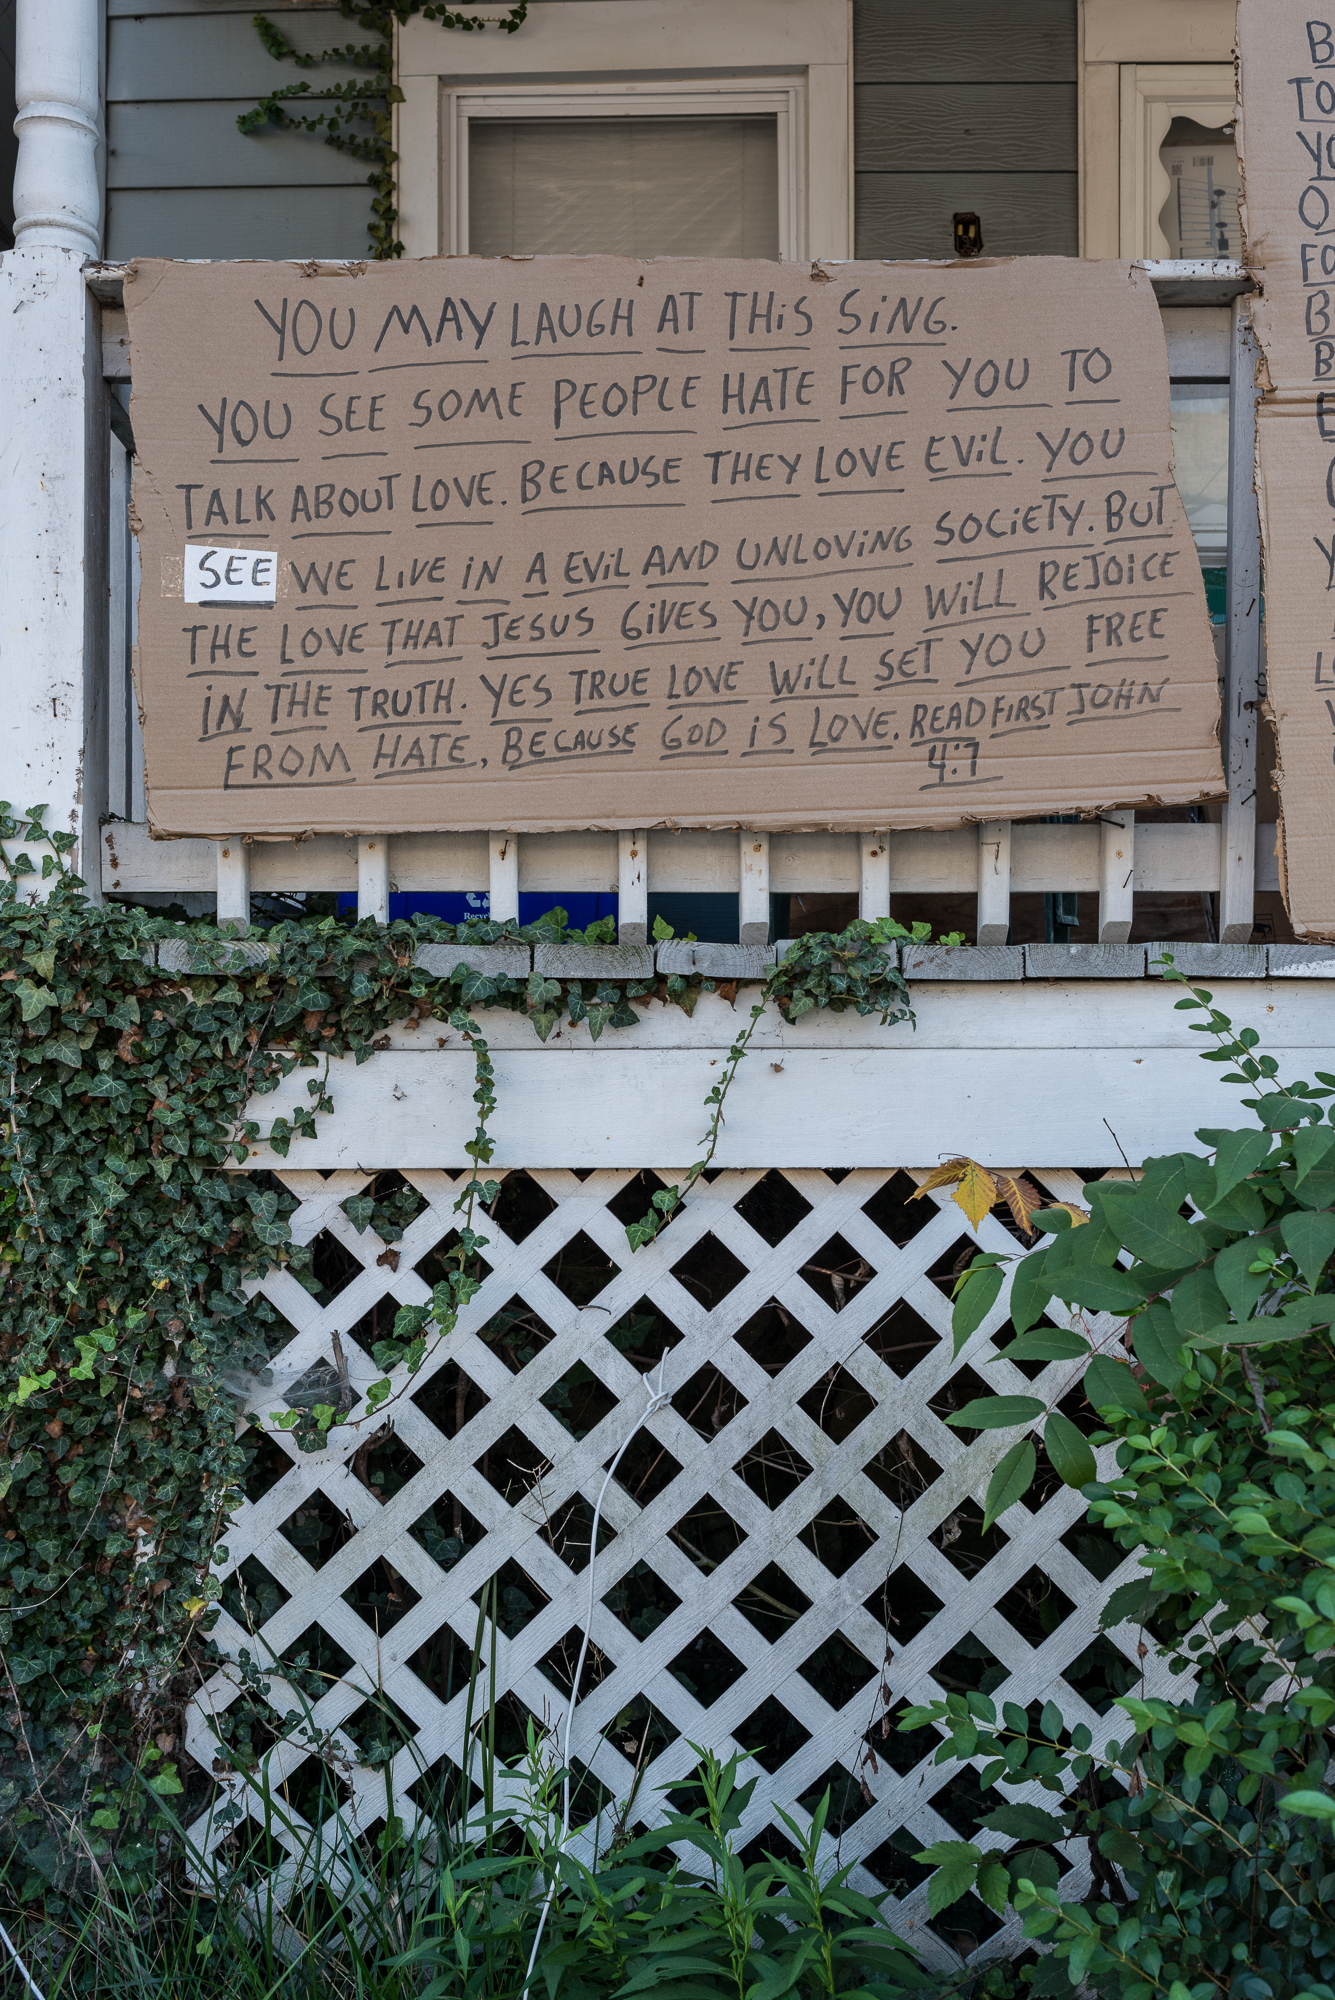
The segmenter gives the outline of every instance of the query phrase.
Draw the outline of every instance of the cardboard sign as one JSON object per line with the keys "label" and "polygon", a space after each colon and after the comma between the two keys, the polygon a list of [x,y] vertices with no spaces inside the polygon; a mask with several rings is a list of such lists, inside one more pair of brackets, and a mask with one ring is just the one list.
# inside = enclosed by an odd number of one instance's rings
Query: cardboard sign
{"label": "cardboard sign", "polygon": [[1263,286],[1252,315],[1264,357],[1269,386],[1258,410],[1257,464],[1265,579],[1267,706],[1277,732],[1281,884],[1296,935],[1306,939],[1335,938],[1335,531],[1335,90],[1335,12],[1319,20],[1306,0],[1241,0],[1238,14],[1244,245]]}
{"label": "cardboard sign", "polygon": [[[143,560],[138,669],[152,825],[167,834],[716,826],[886,828],[1197,798],[1220,791],[1216,670],[1198,566],[1171,467],[1165,344],[1149,279],[1124,263],[1030,260],[959,266],[551,258],[342,266],[139,263],[126,278],[134,389],[135,513]],[[273,608],[185,600],[183,551],[260,552],[278,550]]]}

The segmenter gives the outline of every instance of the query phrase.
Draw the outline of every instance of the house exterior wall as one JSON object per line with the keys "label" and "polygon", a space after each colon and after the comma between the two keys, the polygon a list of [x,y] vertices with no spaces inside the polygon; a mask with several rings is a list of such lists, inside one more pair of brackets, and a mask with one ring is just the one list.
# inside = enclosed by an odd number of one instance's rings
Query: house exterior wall
{"label": "house exterior wall", "polygon": [[[115,262],[142,255],[213,259],[309,257],[356,258],[366,254],[369,207],[366,164],[301,132],[240,133],[235,120],[267,92],[306,79],[313,87],[362,74],[336,64],[312,73],[273,59],[255,32],[251,0],[223,0],[204,8],[182,0],[108,0],[106,26],[105,256]],[[357,30],[334,9],[279,0],[264,11],[303,54],[350,41]]]}

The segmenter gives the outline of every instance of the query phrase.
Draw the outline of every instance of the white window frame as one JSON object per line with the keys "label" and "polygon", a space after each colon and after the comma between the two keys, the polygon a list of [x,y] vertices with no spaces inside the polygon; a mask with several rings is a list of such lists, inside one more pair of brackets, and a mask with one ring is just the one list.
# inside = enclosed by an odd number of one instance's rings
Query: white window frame
{"label": "white window frame", "polygon": [[783,257],[845,259],[852,250],[852,0],[558,0],[532,0],[527,21],[516,34],[446,32],[418,15],[397,30],[397,73],[404,100],[396,107],[399,233],[409,256],[460,254],[467,242],[467,124],[485,106],[492,116],[624,116],[639,109],[651,115],[776,115],[779,131],[780,250]]}
{"label": "white window frame", "polygon": [[1171,252],[1158,219],[1170,195],[1170,179],[1159,152],[1175,116],[1189,117],[1206,127],[1224,126],[1236,119],[1236,92],[1233,65],[1222,63],[1133,64],[1121,65],[1121,256],[1136,258],[1167,258]]}
{"label": "white window frame", "polygon": [[472,121],[484,120],[771,115],[776,119],[778,142],[778,255],[789,261],[806,257],[804,165],[805,85],[801,76],[747,80],[657,80],[564,87],[541,84],[516,85],[501,91],[484,87],[446,87],[442,94],[442,204],[446,254],[469,254],[469,138]]}

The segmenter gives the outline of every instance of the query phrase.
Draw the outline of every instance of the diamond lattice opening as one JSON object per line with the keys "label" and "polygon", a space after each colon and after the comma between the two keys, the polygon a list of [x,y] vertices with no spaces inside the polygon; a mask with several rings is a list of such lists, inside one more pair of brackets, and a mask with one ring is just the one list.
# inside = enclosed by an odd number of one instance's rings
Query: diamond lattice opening
{"label": "diamond lattice opening", "polygon": [[[428,1286],[433,1287],[444,1280],[448,1274],[457,1269],[457,1260],[453,1254],[459,1242],[459,1230],[452,1225],[417,1262],[413,1268]],[[480,1278],[490,1275],[493,1267],[484,1254],[475,1251],[469,1262],[471,1270]],[[484,1218],[474,1216],[474,1227],[478,1234],[485,1234]]]}
{"label": "diamond lattice opening", "polygon": [[313,1568],[319,1569],[357,1532],[352,1520],[335,1506],[318,1487],[297,1505],[281,1525],[280,1532],[292,1548],[298,1551]]}
{"label": "diamond lattice opening", "polygon": [[516,1295],[496,1312],[481,1330],[479,1337],[501,1358],[512,1373],[518,1374],[557,1336],[554,1330],[522,1296]]}
{"label": "diamond lattice opening", "polygon": [[410,1223],[429,1205],[427,1199],[397,1172],[383,1171],[378,1173],[356,1194],[347,1197],[340,1207],[360,1236],[368,1227],[387,1245],[398,1243]]}
{"label": "diamond lattice opening", "polygon": [[502,1182],[500,1191],[488,1210],[489,1215],[514,1243],[521,1243],[555,1211],[558,1204],[532,1176],[521,1169],[507,1174]]}
{"label": "diamond lattice opening", "polygon": [[[617,1193],[606,1201],[607,1210],[626,1228],[638,1221],[651,1211],[653,1195],[665,1189],[670,1184],[649,1170],[645,1169],[632,1176]],[[660,1227],[671,1226],[667,1222]]]}
{"label": "diamond lattice opening", "polygon": [[731,1510],[722,1506],[712,1494],[706,1493],[668,1532],[668,1536],[702,1574],[710,1575],[745,1541],[745,1532]]}
{"label": "diamond lattice opening", "polygon": [[412,1522],[408,1532],[437,1566],[443,1570],[451,1569],[469,1549],[480,1545],[484,1536],[482,1525],[453,1492],[446,1490]]}
{"label": "diamond lattice opening", "polygon": [[583,1231],[579,1231],[544,1267],[544,1274],[575,1307],[582,1309],[592,1301],[619,1275],[620,1267]]}
{"label": "diamond lattice opening", "polygon": [[829,1802],[826,1829],[828,1836],[838,1842],[875,1801],[869,1790],[865,1797],[859,1779],[842,1764],[835,1762],[802,1792],[798,1802],[806,1812],[813,1815],[828,1792]]}
{"label": "diamond lattice opening", "polygon": [[811,1601],[777,1563],[766,1565],[734,1598],[734,1607],[769,1640],[777,1639],[810,1608]]}
{"label": "diamond lattice opening", "polygon": [[319,1231],[309,1246],[309,1267],[314,1295],[320,1304],[327,1307],[361,1274],[364,1268],[362,1261],[327,1229]]}
{"label": "diamond lattice opening", "polygon": [[245,1631],[254,1632],[267,1623],[289,1601],[289,1595],[255,1556],[245,1558],[226,1581],[222,1590],[222,1603],[225,1610]]}
{"label": "diamond lattice opening", "polygon": [[541,1403],[578,1441],[595,1429],[617,1405],[618,1399],[583,1362],[576,1362],[542,1395]]}
{"label": "diamond lattice opening", "polygon": [[418,1413],[426,1417],[445,1438],[453,1438],[486,1407],[489,1399],[473,1380],[451,1360],[438,1369],[414,1394],[413,1400]]}
{"label": "diamond lattice opening", "polygon": [[1046,1572],[1036,1565],[998,1599],[997,1608],[1017,1632],[1032,1645],[1037,1645],[1057,1630],[1075,1608],[1074,1604]]}
{"label": "diamond lattice opening", "polygon": [[926,1275],[948,1299],[952,1296],[958,1278],[971,1262],[978,1251],[978,1244],[974,1238],[962,1234],[937,1258]]}
{"label": "diamond lattice opening", "polygon": [[862,1211],[885,1236],[898,1247],[903,1248],[932,1220],[938,1211],[930,1196],[914,1201],[918,1186],[906,1172],[899,1170],[890,1175],[862,1207]]}
{"label": "diamond lattice opening", "polygon": [[798,1538],[835,1577],[840,1577],[874,1546],[877,1539],[875,1533],[843,1497],[838,1494],[800,1530]]}
{"label": "diamond lattice opening", "polygon": [[973,1576],[1006,1544],[1006,1536],[996,1522],[984,1534],[982,1510],[970,1499],[965,1499],[928,1538],[963,1575]]}
{"label": "diamond lattice opening", "polygon": [[914,1571],[906,1566],[897,1567],[865,1602],[864,1608],[885,1632],[887,1646],[894,1652],[902,1651],[943,1609],[942,1601]]}
{"label": "diamond lattice opening", "polygon": [[[539,1533],[565,1565],[575,1574],[582,1573],[588,1566],[594,1506],[583,1494],[577,1494],[545,1516]],[[599,1520],[598,1551],[601,1556],[616,1538],[604,1514]]]}
{"label": "diamond lattice opening", "polygon": [[1086,1516],[1082,1516],[1060,1538],[1061,1545],[1099,1582],[1105,1582],[1125,1559],[1125,1551],[1118,1546],[1111,1534]]}
{"label": "diamond lattice opening", "polygon": [[[973,1400],[985,1399],[994,1393],[993,1386],[983,1381],[967,1364],[959,1367],[930,1399],[927,1405],[943,1423]],[[972,1443],[979,1433],[974,1430],[952,1424],[951,1429],[962,1439]]]}
{"label": "diamond lattice opening", "polygon": [[552,1461],[517,1427],[512,1427],[483,1452],[476,1465],[481,1474],[509,1504],[514,1505],[537,1486],[552,1468]]}
{"label": "diamond lattice opening", "polygon": [[864,1468],[867,1478],[903,1512],[915,1503],[942,1475],[941,1469],[919,1441],[905,1430],[900,1432],[869,1459]]}
{"label": "diamond lattice opening", "polygon": [[[1063,1680],[1101,1714],[1106,1714],[1121,1695],[1138,1692],[1143,1669],[1125,1655],[1109,1636],[1101,1633],[1064,1669]],[[1155,1650],[1153,1640],[1148,1635],[1137,1642],[1145,1648],[1146,1658],[1152,1657]]]}
{"label": "diamond lattice opening", "polygon": [[[584,1637],[583,1625],[572,1625],[539,1661],[540,1670],[556,1689],[563,1701],[568,1703],[576,1664],[579,1660]],[[585,1653],[580,1675],[579,1698],[583,1702],[615,1669],[617,1661],[591,1640]]]}
{"label": "diamond lattice opening", "polygon": [[894,1830],[883,1843],[865,1858],[864,1865],[896,1900],[903,1900],[916,1888],[926,1881],[933,1871],[929,1865],[917,1862],[912,1856],[923,1850],[925,1843],[908,1828],[903,1826]]}
{"label": "diamond lattice opening", "polygon": [[383,1689],[378,1689],[343,1726],[344,1731],[356,1746],[363,1763],[374,1768],[383,1767],[416,1739],[419,1727]]}
{"label": "diamond lattice opening", "polygon": [[784,1706],[776,1696],[770,1695],[743,1721],[737,1724],[733,1732],[734,1740],[772,1776],[811,1740],[811,1734]]}
{"label": "diamond lattice opening", "polygon": [[632,1566],[602,1597],[602,1602],[636,1638],[644,1639],[678,1608],[682,1601],[666,1582],[642,1559]]}
{"label": "diamond lattice opening", "polygon": [[800,1406],[835,1443],[843,1443],[877,1407],[876,1399],[843,1368],[837,1366],[821,1377],[801,1399]]}
{"label": "diamond lattice opening", "polygon": [[355,1611],[375,1633],[382,1634],[388,1631],[420,1601],[418,1593],[398,1571],[387,1556],[380,1556],[343,1594],[343,1602]]}
{"label": "diamond lattice opening", "polygon": [[713,1363],[706,1363],[688,1380],[673,1398],[673,1406],[700,1437],[709,1440],[727,1427],[746,1405],[746,1398]]}
{"label": "diamond lattice opening", "polygon": [[940,1348],[943,1337],[905,1300],[900,1299],[869,1329],[864,1338],[874,1353],[901,1379],[907,1378],[920,1363]]}
{"label": "diamond lattice opening", "polygon": [[244,1479],[245,1496],[252,1504],[259,1501],[285,1476],[294,1470],[293,1458],[281,1447],[273,1433],[252,1430],[245,1433],[245,1447],[247,1451],[247,1463]]}
{"label": "diamond lattice opening", "polygon": [[875,1276],[875,1270],[860,1253],[853,1249],[841,1235],[835,1234],[800,1267],[800,1275],[832,1311],[841,1312],[867,1283]]}
{"label": "diamond lattice opening", "polygon": [[772,1376],[777,1376],[810,1343],[811,1335],[789,1309],[776,1300],[771,1299],[747,1320],[733,1337],[736,1344]]}
{"label": "diamond lattice opening", "polygon": [[676,1481],[683,1469],[680,1463],[646,1426],[637,1432],[621,1458],[616,1475],[616,1483],[623,1488],[640,1507],[644,1507]]}
{"label": "diamond lattice opening", "polygon": [[697,1635],[669,1664],[667,1670],[703,1707],[709,1707],[726,1693],[746,1671],[742,1662],[711,1632],[707,1630]]}
{"label": "diamond lattice opening", "polygon": [[828,1637],[796,1670],[837,1713],[855,1698],[866,1692],[870,1708],[872,1683],[876,1677],[876,1671],[864,1656],[838,1631]]}
{"label": "diamond lattice opening", "polygon": [[[481,1607],[487,1619],[494,1614],[500,1631],[508,1639],[514,1640],[550,1601],[544,1592],[516,1559],[510,1558],[486,1581],[473,1592],[473,1602]],[[484,1645],[489,1650],[489,1638],[484,1635]]]}
{"label": "diamond lattice opening", "polygon": [[670,1352],[682,1342],[683,1334],[646,1294],[618,1319],[603,1329],[603,1337],[642,1374],[657,1369],[665,1351]]}
{"label": "diamond lattice opening", "polygon": [[954,1647],[941,1656],[933,1669],[934,1676],[946,1693],[965,1693],[972,1691],[991,1696],[1009,1677],[1009,1671],[977,1636],[971,1633],[960,1638]]}
{"label": "diamond lattice opening", "polygon": [[711,1232],[707,1232],[672,1267],[672,1275],[706,1311],[713,1311],[747,1275],[746,1267],[723,1242]]}
{"label": "diamond lattice opening", "polygon": [[811,1474],[812,1467],[796,1448],[776,1430],[771,1429],[736,1463],[734,1470],[771,1510],[780,1507]]}
{"label": "diamond lattice opening", "polygon": [[772,1247],[776,1247],[811,1211],[812,1205],[780,1170],[771,1169],[735,1204],[736,1212]]}

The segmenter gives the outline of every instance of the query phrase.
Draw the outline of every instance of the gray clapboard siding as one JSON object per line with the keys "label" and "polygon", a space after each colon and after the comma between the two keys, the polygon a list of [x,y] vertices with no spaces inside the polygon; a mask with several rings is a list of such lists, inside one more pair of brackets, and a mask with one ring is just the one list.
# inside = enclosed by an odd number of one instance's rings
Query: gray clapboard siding
{"label": "gray clapboard siding", "polygon": [[854,0],[854,65],[858,81],[916,82],[920,81],[989,82],[1075,81],[1077,73],[1077,21],[1073,0]]}
{"label": "gray clapboard siding", "polygon": [[123,262],[134,256],[160,256],[187,259],[355,259],[366,255],[369,200],[366,188],[286,187],[200,190],[171,188],[109,191],[106,257]]}
{"label": "gray clapboard siding", "polygon": [[971,210],[980,214],[987,253],[1077,255],[1077,0],[854,0],[855,130],[855,238],[858,257],[952,257],[952,215]]}
{"label": "gray clapboard siding", "polygon": [[1076,174],[976,174],[952,175],[908,174],[858,174],[855,181],[856,255],[861,258],[948,258],[953,256],[952,216],[957,211],[972,211],[980,214],[987,255],[1076,255],[1078,240],[1077,181]]}
{"label": "gray clapboard siding", "polygon": [[202,103],[162,102],[109,104],[108,109],[108,189],[187,189],[360,185],[365,190],[369,164],[323,144],[319,137],[272,127],[250,136],[237,131],[236,118],[254,100],[245,98]]}
{"label": "gray clapboard siding", "polygon": [[925,173],[1075,171],[1077,167],[1077,105],[1075,83],[968,84],[940,83],[894,84],[857,82],[854,95],[854,147],[856,170]]}
{"label": "gray clapboard siding", "polygon": [[[253,28],[253,0],[209,0],[201,7],[182,0],[108,0],[108,129],[106,255],[117,260],[143,254],[207,258],[361,257],[366,254],[370,204],[366,165],[308,135],[272,128],[252,137],[239,133],[235,119],[266,92],[305,79],[318,86],[351,74],[342,65],[308,72],[269,56]],[[367,38],[333,6],[274,6],[276,24],[303,53]]]}
{"label": "gray clapboard siding", "polygon": [[[349,66],[329,64],[306,70],[290,62],[278,62],[266,51],[249,16],[213,12],[144,17],[139,8],[133,17],[115,20],[108,31],[108,101],[225,99],[243,97],[250,103],[274,88],[306,79],[315,91],[325,84],[365,74]],[[274,24],[301,54],[314,54],[325,48],[365,43],[374,39],[335,10],[306,8],[276,19]]]}

